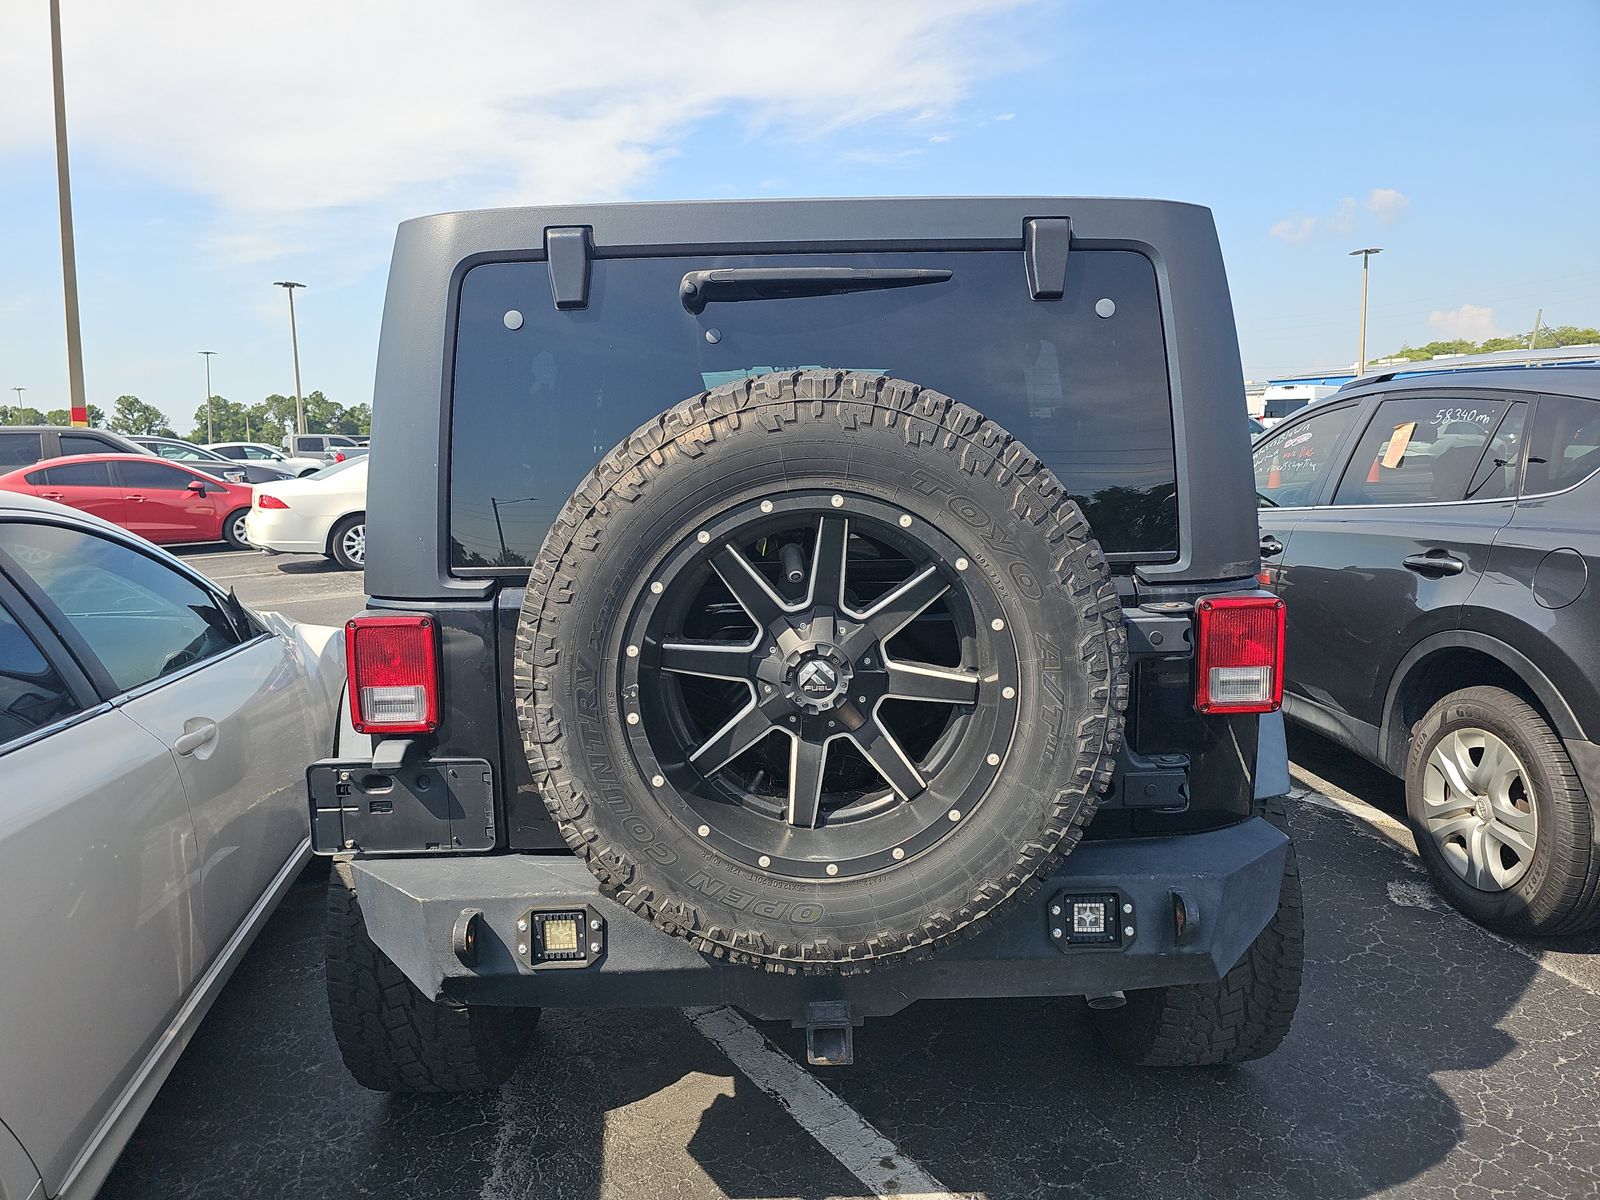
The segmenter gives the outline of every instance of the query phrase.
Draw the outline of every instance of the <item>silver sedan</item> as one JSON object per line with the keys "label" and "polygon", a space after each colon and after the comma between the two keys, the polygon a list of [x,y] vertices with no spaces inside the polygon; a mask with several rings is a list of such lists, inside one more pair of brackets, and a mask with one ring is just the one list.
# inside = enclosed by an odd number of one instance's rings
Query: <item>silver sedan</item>
{"label": "silver sedan", "polygon": [[344,677],[343,644],[336,631],[251,612],[172,556],[96,518],[30,496],[0,497],[0,1198],[92,1196],[239,959],[308,858],[302,768],[325,751]]}

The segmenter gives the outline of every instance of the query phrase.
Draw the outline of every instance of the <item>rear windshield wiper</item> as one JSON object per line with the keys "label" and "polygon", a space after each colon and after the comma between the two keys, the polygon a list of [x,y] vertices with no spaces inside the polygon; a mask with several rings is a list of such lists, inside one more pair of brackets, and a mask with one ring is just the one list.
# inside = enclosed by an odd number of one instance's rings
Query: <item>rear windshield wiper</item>
{"label": "rear windshield wiper", "polygon": [[952,277],[953,271],[938,269],[907,269],[831,267],[787,267],[783,268],[732,268],[685,273],[680,284],[680,297],[687,312],[699,314],[709,303],[832,295],[850,292],[905,287],[944,282]]}

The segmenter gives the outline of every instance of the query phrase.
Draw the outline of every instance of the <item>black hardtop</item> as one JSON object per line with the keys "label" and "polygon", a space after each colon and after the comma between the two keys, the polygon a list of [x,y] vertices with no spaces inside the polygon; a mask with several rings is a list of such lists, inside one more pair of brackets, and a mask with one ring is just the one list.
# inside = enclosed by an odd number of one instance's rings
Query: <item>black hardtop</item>
{"label": "black hardtop", "polygon": [[[384,312],[375,386],[369,504],[367,588],[374,600],[466,600],[489,597],[496,581],[451,575],[447,513],[451,390],[457,307],[462,279],[473,267],[491,262],[546,261],[550,236],[597,259],[747,253],[813,253],[912,250],[1018,250],[1017,304],[1053,302],[1031,299],[1022,259],[1027,222],[1067,218],[1073,249],[1133,250],[1151,259],[1158,284],[1172,403],[1180,534],[1176,559],[1138,565],[1137,575],[1149,584],[1241,579],[1258,569],[1257,529],[1236,331],[1215,225],[1209,209],[1171,201],[1056,197],[831,199],[681,202],[503,209],[441,214],[408,221],[399,226]],[[531,413],[524,433],[507,428],[507,437],[539,435]]]}

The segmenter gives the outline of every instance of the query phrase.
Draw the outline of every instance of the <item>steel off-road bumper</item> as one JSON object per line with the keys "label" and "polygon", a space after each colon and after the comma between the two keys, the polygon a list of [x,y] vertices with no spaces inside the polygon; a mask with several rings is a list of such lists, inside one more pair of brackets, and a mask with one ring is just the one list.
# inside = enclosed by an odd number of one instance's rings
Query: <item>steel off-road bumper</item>
{"label": "steel off-road bumper", "polygon": [[[849,976],[782,975],[717,961],[602,895],[591,872],[575,857],[518,855],[357,858],[353,863],[355,885],[370,937],[423,994],[475,1003],[532,1006],[635,1007],[733,1004],[760,1018],[805,1023],[818,1002],[848,1003],[849,1020],[892,1013],[919,999],[1107,994],[1127,990],[1216,980],[1236,963],[1275,913],[1288,841],[1276,826],[1259,817],[1210,833],[1082,843],[1035,894],[1009,907],[984,930],[925,959]],[[581,914],[584,945],[573,955],[540,961],[531,933],[548,914]],[[1073,932],[1073,898],[1102,900],[1117,922],[1095,942],[1087,931]],[[470,949],[462,940],[471,925]]]}

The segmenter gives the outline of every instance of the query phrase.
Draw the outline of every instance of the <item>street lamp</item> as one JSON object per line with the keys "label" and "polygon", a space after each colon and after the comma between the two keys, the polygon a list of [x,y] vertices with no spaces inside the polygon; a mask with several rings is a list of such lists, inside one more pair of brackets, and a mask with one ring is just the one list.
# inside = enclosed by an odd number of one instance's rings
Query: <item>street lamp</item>
{"label": "street lamp", "polygon": [[1369,261],[1371,256],[1381,253],[1383,248],[1370,247],[1349,251],[1349,256],[1361,256],[1363,260],[1362,271],[1362,291],[1361,314],[1357,376],[1364,374],[1366,365],[1366,345]]}
{"label": "street lamp", "polygon": [[27,389],[22,386],[14,386],[9,390],[13,390],[17,395],[17,406],[20,408],[22,404],[22,393]]}
{"label": "street lamp", "polygon": [[284,288],[288,292],[291,329],[291,338],[294,366],[296,410],[296,432],[302,434],[306,432],[304,409],[302,397],[293,293],[294,289],[306,287],[303,283],[288,281],[277,281],[274,285]]}
{"label": "street lamp", "polygon": [[212,390],[210,374],[210,358],[217,352],[209,351],[197,352],[204,357],[205,365],[206,389],[205,407],[206,411],[207,437],[208,444],[216,442],[213,423],[212,398]]}

